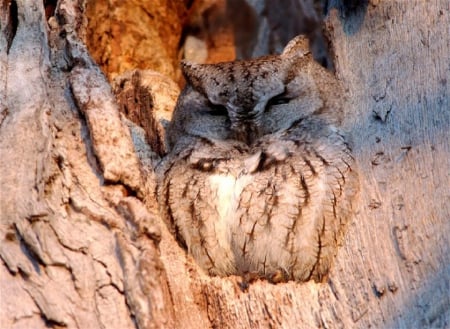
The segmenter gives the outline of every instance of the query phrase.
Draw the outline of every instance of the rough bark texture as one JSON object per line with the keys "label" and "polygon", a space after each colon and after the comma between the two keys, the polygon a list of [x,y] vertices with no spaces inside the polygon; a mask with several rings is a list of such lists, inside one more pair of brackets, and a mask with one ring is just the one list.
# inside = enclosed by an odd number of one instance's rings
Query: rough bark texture
{"label": "rough bark texture", "polygon": [[178,65],[178,46],[181,38],[182,28],[187,15],[187,9],[184,0],[118,1],[114,0],[102,1],[92,0],[86,2],[86,18],[88,26],[86,37],[86,44],[92,51],[92,56],[102,68],[109,78],[113,78],[118,74],[123,73],[127,70],[138,68],[149,68],[162,73],[174,79],[179,74]]}
{"label": "rough bark texture", "polygon": [[46,21],[43,2],[35,0],[0,1],[0,259],[0,323],[2,328],[304,328],[416,328],[421,327],[444,328],[450,326],[450,249],[448,239],[450,232],[450,127],[449,4],[447,0],[421,1],[371,1],[364,16],[343,20],[333,11],[327,22],[334,48],[336,73],[346,84],[352,100],[346,125],[352,132],[354,148],[361,176],[361,202],[327,283],[291,283],[273,285],[259,280],[242,292],[239,278],[211,278],[202,273],[161,223],[154,197],[154,181],[149,159],[153,156],[143,130],[121,116],[109,84],[78,39],[86,27],[82,1],[58,1],[57,17]]}
{"label": "rough bark texture", "polygon": [[157,156],[161,156],[167,152],[164,131],[164,125],[170,121],[171,115],[176,103],[177,98],[180,92],[178,85],[174,83],[171,79],[157,72],[146,70],[148,71],[133,70],[119,76],[114,79],[113,88],[122,113],[135,124],[142,128],[145,134],[145,142],[149,145],[151,150],[156,153]]}
{"label": "rough bark texture", "polygon": [[[3,32],[0,41],[2,84],[0,96],[3,118],[0,129],[1,204],[1,277],[0,319],[2,328],[42,328],[46,327],[93,328],[173,327],[174,316],[163,267],[158,255],[159,230],[154,215],[136,197],[151,196],[152,182],[147,183],[136,156],[128,128],[120,119],[118,108],[108,83],[73,32],[75,24],[81,16],[76,3],[60,1],[59,5],[60,21],[68,24],[59,26],[54,18],[47,25],[41,1],[16,1],[18,24],[9,49],[5,46],[8,41]],[[14,11],[8,10],[2,2],[2,28],[6,19],[14,21]]]}

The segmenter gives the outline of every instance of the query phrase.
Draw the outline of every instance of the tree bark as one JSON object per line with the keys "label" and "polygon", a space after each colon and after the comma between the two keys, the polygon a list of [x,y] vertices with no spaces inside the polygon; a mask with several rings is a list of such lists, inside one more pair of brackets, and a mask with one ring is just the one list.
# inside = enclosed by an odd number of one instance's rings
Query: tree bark
{"label": "tree bark", "polygon": [[155,156],[148,144],[151,137],[121,114],[110,85],[80,40],[86,29],[82,0],[59,0],[55,15],[47,21],[42,0],[2,0],[0,4],[0,242],[0,322],[2,328],[319,328],[445,328],[450,326],[450,134],[449,4],[447,0],[421,1],[371,1],[364,15],[341,19],[334,10],[326,21],[334,49],[336,73],[348,88],[351,101],[346,112],[346,127],[351,133],[361,181],[360,203],[326,283],[311,282],[272,284],[259,280],[243,290],[237,277],[222,278],[210,277],[203,273],[170,234],[158,214],[158,206],[154,198],[155,180],[149,159]]}
{"label": "tree bark", "polygon": [[3,119],[0,128],[1,178],[1,259],[1,319],[3,328],[42,328],[46,327],[93,328],[143,328],[174,327],[174,318],[166,279],[157,248],[160,237],[156,214],[146,209],[142,200],[152,195],[153,183],[141,168],[133,147],[129,129],[120,119],[118,108],[108,83],[77,37],[76,28],[82,17],[79,4],[73,1],[59,1],[59,24],[54,17],[47,24],[42,1],[24,1],[11,2],[18,10],[11,10],[6,1],[2,3],[2,26],[9,26],[3,22],[18,20],[15,28],[10,29],[10,41],[1,34],[1,65],[2,79],[1,99]]}

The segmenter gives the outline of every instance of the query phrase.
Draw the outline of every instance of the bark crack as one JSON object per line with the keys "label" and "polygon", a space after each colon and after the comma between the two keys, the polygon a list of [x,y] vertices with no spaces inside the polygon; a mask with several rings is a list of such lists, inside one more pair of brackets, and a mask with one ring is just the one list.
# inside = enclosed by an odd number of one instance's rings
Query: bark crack
{"label": "bark crack", "polygon": [[5,12],[7,13],[8,17],[1,17],[1,20],[6,22],[4,30],[5,36],[6,36],[7,46],[6,50],[8,54],[16,34],[18,26],[18,8],[15,0],[6,1],[8,0],[2,0],[3,3],[1,7],[6,8]]}

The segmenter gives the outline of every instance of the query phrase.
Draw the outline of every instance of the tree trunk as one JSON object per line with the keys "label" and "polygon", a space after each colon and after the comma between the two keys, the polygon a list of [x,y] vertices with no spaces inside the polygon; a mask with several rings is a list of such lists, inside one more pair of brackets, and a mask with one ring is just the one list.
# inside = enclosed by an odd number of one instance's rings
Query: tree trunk
{"label": "tree trunk", "polygon": [[[35,0],[0,0],[0,259],[0,323],[2,328],[304,328],[416,328],[421,327],[444,328],[450,326],[450,167],[449,40],[450,24],[448,0],[420,1],[371,1],[364,15],[341,19],[334,10],[326,21],[334,49],[336,73],[348,88],[351,101],[348,108],[346,126],[351,132],[361,180],[360,204],[326,283],[290,283],[273,284],[263,281],[253,282],[246,291],[241,290],[238,277],[220,278],[206,276],[173,238],[160,218],[154,195],[155,183],[150,159],[156,156],[149,147],[151,136],[122,115],[119,110],[130,101],[125,92],[118,105],[108,82],[80,40],[86,34],[85,1],[59,0],[55,16],[47,20],[43,2]],[[152,122],[159,141],[161,127]]]}

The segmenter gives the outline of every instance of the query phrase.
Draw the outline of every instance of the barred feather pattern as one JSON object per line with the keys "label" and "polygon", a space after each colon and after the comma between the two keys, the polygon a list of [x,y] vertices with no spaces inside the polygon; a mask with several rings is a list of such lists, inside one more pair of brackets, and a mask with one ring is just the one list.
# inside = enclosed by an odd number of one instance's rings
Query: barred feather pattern
{"label": "barred feather pattern", "polygon": [[[168,132],[168,139],[172,149],[157,168],[159,202],[162,216],[172,232],[202,268],[210,275],[250,275],[276,282],[291,280],[302,281],[314,280],[321,281],[328,274],[354,209],[355,197],[358,191],[358,179],[355,162],[344,133],[324,109],[326,101],[316,101],[303,93],[289,99],[288,103],[261,106],[264,110],[260,117],[252,115],[251,119],[260,120],[250,131],[257,136],[237,138],[228,112],[236,109],[236,105],[219,109],[211,101],[204,89],[189,85],[181,95]],[[311,84],[308,95],[321,96],[320,89],[309,73],[298,84],[305,91],[305,81]],[[300,67],[310,70],[310,66],[297,64],[296,71]],[[240,108],[241,114],[252,110]],[[287,115],[278,115],[286,109]],[[327,80],[332,78],[324,73]]]}
{"label": "barred feather pattern", "polygon": [[[169,226],[202,268],[212,275],[224,275],[254,273],[273,281],[282,274],[283,280],[306,281],[312,279],[320,281],[328,272],[350,215],[351,203],[357,190],[357,178],[354,169],[354,160],[342,134],[335,128],[319,121],[305,120],[285,133],[266,137],[250,148],[241,143],[231,143],[227,147],[216,145],[214,140],[201,139],[188,141],[180,150],[176,150],[165,159],[159,195],[165,217],[169,219]],[[282,159],[271,153],[274,149],[283,151]],[[204,157],[209,151],[212,157]],[[202,149],[200,158],[197,149]]]}

